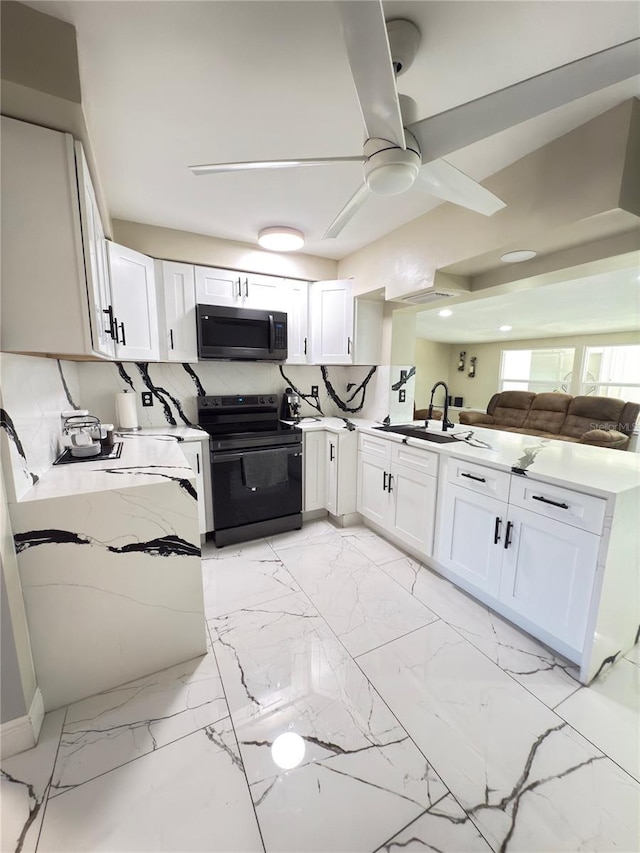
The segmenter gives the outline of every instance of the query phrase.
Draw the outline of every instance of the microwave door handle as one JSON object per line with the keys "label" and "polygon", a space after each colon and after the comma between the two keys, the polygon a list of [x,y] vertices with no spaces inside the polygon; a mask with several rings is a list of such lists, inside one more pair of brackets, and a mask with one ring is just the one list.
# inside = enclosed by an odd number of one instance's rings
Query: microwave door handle
{"label": "microwave door handle", "polygon": [[269,324],[269,352],[273,352],[274,348],[275,328],[274,323],[274,319],[273,314],[268,314]]}

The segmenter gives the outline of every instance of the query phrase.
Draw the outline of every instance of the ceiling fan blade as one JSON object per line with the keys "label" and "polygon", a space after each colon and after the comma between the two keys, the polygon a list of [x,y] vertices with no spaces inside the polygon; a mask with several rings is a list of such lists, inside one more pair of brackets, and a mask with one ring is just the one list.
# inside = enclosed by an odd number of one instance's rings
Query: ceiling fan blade
{"label": "ceiling fan blade", "polygon": [[406,148],[405,137],[384,15],[380,0],[348,0],[337,3],[342,22],[343,34],[355,86],[368,138],[379,138],[391,141],[402,148]]}
{"label": "ceiling fan blade", "polygon": [[365,158],[361,156],[306,159],[230,162],[228,163],[193,165],[188,167],[195,175],[200,175],[240,171],[263,170],[300,167],[301,166],[320,166],[346,162],[364,162]]}
{"label": "ceiling fan blade", "polygon": [[449,110],[411,124],[407,129],[416,136],[423,153],[423,162],[428,162],[430,158],[439,158],[480,140],[575,100],[640,74],[640,39],[636,38],[553,69]]}
{"label": "ceiling fan blade", "polygon": [[341,211],[336,217],[323,235],[323,239],[335,238],[343,229],[363,205],[371,194],[367,185],[363,183]]}
{"label": "ceiling fan blade", "polygon": [[444,160],[439,159],[422,166],[418,174],[415,186],[433,196],[488,216],[507,206],[504,202],[480,184]]}

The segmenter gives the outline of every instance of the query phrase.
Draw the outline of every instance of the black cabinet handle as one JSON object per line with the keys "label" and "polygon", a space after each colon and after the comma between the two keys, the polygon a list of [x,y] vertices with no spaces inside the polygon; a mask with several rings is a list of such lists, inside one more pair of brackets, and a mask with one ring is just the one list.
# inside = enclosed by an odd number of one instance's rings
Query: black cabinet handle
{"label": "black cabinet handle", "polygon": [[386,491],[387,489],[387,476],[388,476],[386,471],[384,471],[383,474],[383,491]]}
{"label": "black cabinet handle", "polygon": [[330,443],[330,461],[333,461],[335,457],[334,454],[335,447],[333,443]]}
{"label": "black cabinet handle", "polygon": [[389,494],[393,493],[392,492],[393,475],[389,474],[388,489]]}
{"label": "black cabinet handle", "polygon": [[242,294],[241,285],[241,278],[239,277],[237,282],[238,292],[237,294],[238,298],[241,298]]}
{"label": "black cabinet handle", "polygon": [[120,341],[118,333],[118,325],[119,325],[116,317],[114,317],[113,322],[114,331],[115,333],[114,337],[115,343],[120,343]]}
{"label": "black cabinet handle", "polygon": [[350,354],[351,354],[351,348],[352,344],[351,337],[348,337],[347,344],[347,353]]}
{"label": "black cabinet handle", "polygon": [[249,296],[248,287],[248,278],[245,278],[245,295],[248,299]]}
{"label": "black cabinet handle", "polygon": [[305,337],[304,340],[304,355],[307,355],[307,337]]}
{"label": "black cabinet handle", "polygon": [[108,334],[115,340],[116,336],[114,329],[114,323],[113,310],[110,304],[107,309],[103,309],[102,313],[107,315],[109,323],[109,328],[104,330],[105,333]]}
{"label": "black cabinet handle", "polygon": [[122,337],[122,342],[123,346],[126,346],[126,341],[125,328],[124,321],[123,321],[119,324],[121,329]]}
{"label": "black cabinet handle", "polygon": [[485,478],[481,477],[478,477],[471,474],[465,472],[461,472],[461,477],[465,477],[482,483],[486,482]]}
{"label": "black cabinet handle", "polygon": [[170,329],[170,347],[173,351],[174,347],[174,344],[173,329]]}
{"label": "black cabinet handle", "polygon": [[494,536],[494,544],[498,544],[500,540],[500,529],[502,521],[500,517],[496,517],[495,521]]}
{"label": "black cabinet handle", "polygon": [[507,523],[505,538],[504,549],[507,549],[511,543],[511,533],[513,528],[513,524],[510,520]]}
{"label": "black cabinet handle", "polygon": [[568,509],[569,505],[565,503],[557,502],[546,498],[542,496],[537,496],[533,495],[532,499],[560,508],[564,509]]}
{"label": "black cabinet handle", "polygon": [[197,471],[198,475],[200,472],[200,462],[199,453],[196,453]]}

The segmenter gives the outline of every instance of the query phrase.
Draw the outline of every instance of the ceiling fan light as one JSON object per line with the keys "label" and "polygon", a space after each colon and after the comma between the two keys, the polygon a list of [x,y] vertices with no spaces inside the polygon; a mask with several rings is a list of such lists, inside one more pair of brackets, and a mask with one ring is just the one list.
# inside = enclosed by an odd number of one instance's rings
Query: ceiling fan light
{"label": "ceiling fan light", "polygon": [[296,229],[284,226],[265,227],[260,231],[258,237],[258,244],[263,248],[272,251],[280,251],[280,252],[293,251],[302,248],[305,242],[303,233]]}

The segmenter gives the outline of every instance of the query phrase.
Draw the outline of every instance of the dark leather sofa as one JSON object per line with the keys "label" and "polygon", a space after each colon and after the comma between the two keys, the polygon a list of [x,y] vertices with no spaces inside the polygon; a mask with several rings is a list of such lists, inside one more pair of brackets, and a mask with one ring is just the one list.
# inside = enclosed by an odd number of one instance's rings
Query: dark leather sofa
{"label": "dark leather sofa", "polygon": [[624,450],[629,446],[631,436],[640,411],[640,405],[609,397],[577,396],[554,392],[537,394],[523,391],[505,391],[493,395],[487,407],[487,413],[471,412],[460,412],[459,419],[461,424],[499,430],[503,430],[566,441]]}

